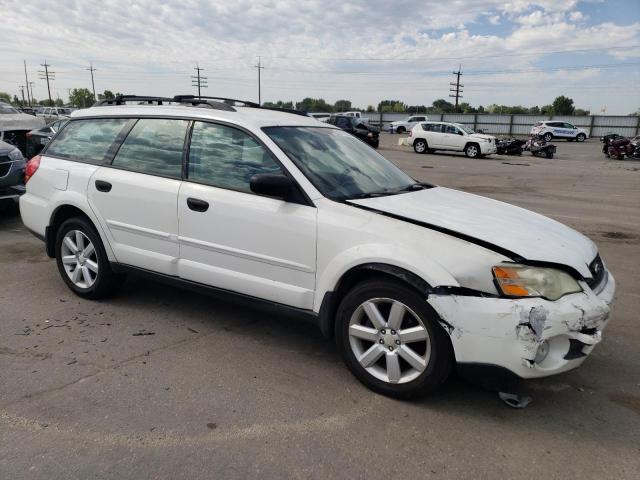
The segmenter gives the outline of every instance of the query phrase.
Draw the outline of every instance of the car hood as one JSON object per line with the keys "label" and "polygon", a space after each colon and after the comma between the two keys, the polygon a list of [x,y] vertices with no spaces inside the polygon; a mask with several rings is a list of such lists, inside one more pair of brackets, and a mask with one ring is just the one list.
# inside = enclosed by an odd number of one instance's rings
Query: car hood
{"label": "car hood", "polygon": [[22,113],[16,114],[0,114],[0,131],[25,130],[30,130],[39,128],[45,125],[45,119]]}
{"label": "car hood", "polygon": [[437,229],[445,229],[478,240],[480,244],[489,244],[514,253],[526,260],[562,264],[573,268],[586,278],[592,278],[588,266],[597,254],[597,248],[591,240],[578,232],[552,219],[519,207],[484,197],[442,187],[435,187],[408,193],[348,201],[355,204],[433,226]]}
{"label": "car hood", "polygon": [[487,140],[491,140],[495,138],[494,136],[483,134],[474,133],[469,135],[471,137],[477,138],[481,138]]}

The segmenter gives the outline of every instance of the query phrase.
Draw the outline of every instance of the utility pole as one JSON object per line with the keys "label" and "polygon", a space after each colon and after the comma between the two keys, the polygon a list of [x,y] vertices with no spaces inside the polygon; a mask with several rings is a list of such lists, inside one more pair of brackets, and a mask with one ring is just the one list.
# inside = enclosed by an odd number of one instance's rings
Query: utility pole
{"label": "utility pole", "polygon": [[92,89],[94,98],[94,102],[96,99],[95,88],[94,81],[94,77],[93,72],[97,70],[92,66],[92,62],[90,62],[90,67],[85,70],[91,71],[89,72],[91,73]]}
{"label": "utility pole", "polygon": [[460,65],[457,72],[452,72],[456,77],[456,81],[450,83],[450,87],[451,86],[456,88],[450,88],[450,92],[455,92],[455,94],[449,94],[449,97],[455,97],[455,111],[458,112],[459,99],[464,97],[460,94],[463,92],[462,88],[465,85],[460,84],[460,77],[462,74]]}
{"label": "utility pole", "polygon": [[[30,81],[32,82],[28,82],[27,91],[29,92],[30,89],[31,97],[31,101],[35,104],[36,99],[35,98],[33,94],[33,88],[34,82]],[[31,104],[30,105],[31,107]]]}
{"label": "utility pole", "polygon": [[258,64],[253,66],[258,69],[258,105],[261,105],[261,70],[265,68],[261,64],[261,58],[259,55],[258,60]]}
{"label": "utility pole", "polygon": [[24,108],[25,102],[24,90],[25,86],[24,85],[20,85],[19,87],[21,91],[22,101],[22,105]]}
{"label": "utility pole", "polygon": [[201,76],[200,72],[205,70],[199,66],[197,62],[195,69],[198,75],[194,76],[191,76],[192,82],[192,86],[197,87],[198,91],[198,97],[202,96],[201,95],[201,88],[208,88],[207,81],[207,77]]}
{"label": "utility pole", "polygon": [[31,106],[31,98],[29,94],[29,84],[26,65],[26,60],[23,60],[24,65],[25,77],[25,83],[27,90],[27,95],[29,106]]}
{"label": "utility pole", "polygon": [[45,63],[40,65],[44,67],[44,71],[40,70],[39,72],[41,76],[39,77],[42,79],[46,79],[47,83],[49,103],[49,106],[52,106],[53,104],[51,97],[50,84],[50,80],[55,80],[55,72],[51,72],[47,69],[52,65],[47,64],[45,59]]}

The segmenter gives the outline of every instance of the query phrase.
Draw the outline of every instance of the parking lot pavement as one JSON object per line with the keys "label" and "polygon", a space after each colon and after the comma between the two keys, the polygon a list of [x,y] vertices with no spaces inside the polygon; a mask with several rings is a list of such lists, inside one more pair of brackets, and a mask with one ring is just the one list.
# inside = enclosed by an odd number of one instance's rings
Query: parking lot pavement
{"label": "parking lot pavement", "polygon": [[375,395],[360,385],[340,362],[334,343],[324,340],[315,327],[229,303],[139,279],[129,279],[117,298],[101,302],[84,301],[71,294],[59,277],[54,262],[45,256],[42,243],[25,230],[16,214],[0,217],[0,477],[5,479],[269,478],[636,478],[640,467],[640,334],[637,312],[640,308],[640,162],[604,160],[597,140],[581,144],[558,142],[558,156],[551,161],[527,155],[470,160],[459,154],[417,155],[407,148],[394,147],[398,136],[382,135],[381,153],[420,180],[469,191],[526,207],[565,222],[593,238],[618,281],[617,303],[603,342],[579,370],[528,384],[534,402],[525,410],[510,410],[496,396],[453,378],[433,396],[418,402],[402,402]]}

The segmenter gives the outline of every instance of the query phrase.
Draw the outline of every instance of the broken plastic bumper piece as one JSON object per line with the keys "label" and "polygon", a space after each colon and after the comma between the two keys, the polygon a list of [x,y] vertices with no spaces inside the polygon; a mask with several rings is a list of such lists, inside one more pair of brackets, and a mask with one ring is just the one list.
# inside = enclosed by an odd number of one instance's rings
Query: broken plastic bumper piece
{"label": "broken plastic bumper piece", "polygon": [[608,323],[615,290],[615,279],[609,272],[605,279],[606,284],[598,286],[597,294],[588,286],[582,283],[584,292],[568,294],[557,300],[551,301],[540,298],[523,298],[517,299],[445,295],[431,295],[427,300],[449,326],[450,334],[457,362],[493,365],[505,368],[522,378],[542,377],[567,371],[579,366],[602,339],[602,332]]}

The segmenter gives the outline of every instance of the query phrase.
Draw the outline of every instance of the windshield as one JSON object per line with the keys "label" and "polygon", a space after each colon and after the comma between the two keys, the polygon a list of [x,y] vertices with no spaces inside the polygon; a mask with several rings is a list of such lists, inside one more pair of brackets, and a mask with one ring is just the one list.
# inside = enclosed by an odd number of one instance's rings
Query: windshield
{"label": "windshield", "polygon": [[393,194],[422,187],[397,167],[360,140],[346,132],[334,128],[312,127],[267,127],[262,129],[274,141],[323,195],[334,200],[341,200]]}
{"label": "windshield", "polygon": [[470,134],[468,135],[475,133],[474,130],[468,127],[461,124],[457,124],[455,125],[467,134]]}
{"label": "windshield", "polygon": [[0,114],[15,114],[19,113],[16,109],[9,105],[8,104],[0,103]]}

